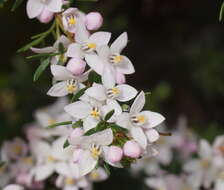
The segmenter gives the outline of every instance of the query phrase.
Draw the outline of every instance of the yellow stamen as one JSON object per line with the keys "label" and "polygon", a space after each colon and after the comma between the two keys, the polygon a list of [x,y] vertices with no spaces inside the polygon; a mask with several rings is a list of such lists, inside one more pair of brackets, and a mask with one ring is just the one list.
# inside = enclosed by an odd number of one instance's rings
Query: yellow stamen
{"label": "yellow stamen", "polygon": [[29,165],[33,164],[33,159],[30,157],[25,157],[21,160],[26,164],[30,164]]}
{"label": "yellow stamen", "polygon": [[92,110],[90,114],[92,117],[98,119],[100,117],[100,113],[98,111],[94,110]]}
{"label": "yellow stamen", "polygon": [[72,84],[68,84],[67,86],[67,90],[69,94],[75,93],[74,92],[76,89],[76,85]]}
{"label": "yellow stamen", "polygon": [[120,90],[117,88],[115,87],[111,89],[113,94],[117,94],[116,95],[120,94]]}
{"label": "yellow stamen", "polygon": [[69,178],[69,177],[65,179],[65,184],[68,185],[74,185],[75,184],[75,180],[73,178]]}
{"label": "yellow stamen", "polygon": [[210,162],[207,160],[201,160],[201,162],[200,162],[202,167],[206,169],[209,168]]}
{"label": "yellow stamen", "polygon": [[90,177],[92,180],[96,180],[100,178],[99,172],[97,171],[93,171],[90,173]]}
{"label": "yellow stamen", "polygon": [[89,49],[96,49],[96,44],[94,43],[88,43],[87,45]]}
{"label": "yellow stamen", "polygon": [[137,116],[137,119],[139,123],[145,123],[146,121],[146,119],[144,115],[139,115],[141,116]]}
{"label": "yellow stamen", "polygon": [[15,145],[13,148],[13,152],[17,154],[21,154],[22,152],[22,147],[19,145]]}
{"label": "yellow stamen", "polygon": [[100,157],[101,151],[101,150],[94,147],[93,148],[92,147],[90,151],[91,153],[91,154],[94,159],[98,159],[99,155]]}
{"label": "yellow stamen", "polygon": [[68,21],[69,24],[71,25],[75,25],[76,24],[76,20],[75,17],[71,16]]}
{"label": "yellow stamen", "polygon": [[56,123],[56,120],[52,119],[49,119],[48,121],[48,125],[52,125]]}
{"label": "yellow stamen", "polygon": [[54,157],[50,155],[50,156],[47,157],[47,161],[50,162],[55,162],[56,161],[56,157],[55,159]]}
{"label": "yellow stamen", "polygon": [[116,63],[120,63],[123,59],[123,57],[119,55],[118,55],[114,57],[114,62]]}

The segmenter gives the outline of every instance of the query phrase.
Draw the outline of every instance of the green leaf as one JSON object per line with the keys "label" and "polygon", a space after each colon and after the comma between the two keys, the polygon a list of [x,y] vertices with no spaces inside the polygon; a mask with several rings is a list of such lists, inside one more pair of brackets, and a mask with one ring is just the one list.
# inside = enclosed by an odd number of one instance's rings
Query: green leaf
{"label": "green leaf", "polygon": [[39,78],[41,75],[46,69],[50,63],[50,58],[46,58],[48,59],[43,60],[35,72],[33,79],[34,82],[36,82]]}
{"label": "green leaf", "polygon": [[72,124],[72,121],[67,121],[65,122],[56,123],[48,126],[46,127],[50,129],[60,126],[68,125]]}
{"label": "green leaf", "polygon": [[74,95],[73,96],[71,100],[71,102],[74,102],[78,100],[85,92],[88,88],[89,87],[86,87],[82,89]]}
{"label": "green leaf", "polygon": [[115,124],[110,124],[110,128],[115,132],[119,132],[128,133],[128,129],[127,129]]}
{"label": "green leaf", "polygon": [[65,49],[64,45],[60,42],[58,46],[58,49],[60,53],[61,54],[65,53],[66,50]]}
{"label": "green leaf", "polygon": [[219,15],[219,21],[221,22],[223,17],[224,7],[224,1],[221,6],[220,12]]}
{"label": "green leaf", "polygon": [[0,161],[0,168],[4,166],[5,166],[6,162],[2,161]]}
{"label": "green leaf", "polygon": [[114,114],[115,110],[111,110],[111,111],[107,113],[104,119],[106,121],[108,121]]}
{"label": "green leaf", "polygon": [[104,168],[107,174],[110,175],[111,174],[110,170],[110,166],[105,162],[104,163]]}
{"label": "green leaf", "polygon": [[43,53],[39,54],[31,56],[26,57],[26,59],[38,59],[44,57],[48,57],[48,58],[58,55],[62,54],[60,53]]}
{"label": "green leaf", "polygon": [[64,149],[68,147],[69,145],[70,147],[70,144],[68,140],[66,140],[63,146]]}
{"label": "green leaf", "polygon": [[39,37],[41,38],[36,39],[33,41],[24,46],[17,51],[19,53],[24,52],[28,50],[32,47],[36,45],[37,45],[42,42],[42,40],[46,37],[44,36]]}
{"label": "green leaf", "polygon": [[72,127],[74,128],[78,128],[83,126],[83,121],[81,120],[79,120],[73,124]]}
{"label": "green leaf", "polygon": [[95,71],[91,71],[89,75],[88,79],[90,83],[102,83],[101,76],[96,73]]}
{"label": "green leaf", "polygon": [[12,7],[11,10],[11,11],[15,11],[23,2],[25,0],[15,0],[15,2]]}
{"label": "green leaf", "polygon": [[100,121],[96,127],[89,130],[83,135],[88,136],[89,136],[95,133],[105,130],[107,127],[106,123],[103,121],[101,121],[101,123]]}

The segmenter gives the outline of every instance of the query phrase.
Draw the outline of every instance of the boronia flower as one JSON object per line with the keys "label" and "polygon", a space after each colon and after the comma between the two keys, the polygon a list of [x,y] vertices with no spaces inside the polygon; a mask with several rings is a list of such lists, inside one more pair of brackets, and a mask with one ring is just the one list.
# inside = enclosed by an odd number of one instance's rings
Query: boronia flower
{"label": "boronia flower", "polygon": [[61,97],[65,96],[69,94],[75,94],[81,89],[85,87],[85,85],[81,83],[85,81],[88,79],[88,75],[90,71],[88,71],[79,76],[74,76],[66,67],[58,65],[52,65],[51,68],[51,72],[54,77],[55,82],[56,81],[60,81],[52,86],[47,93],[47,95],[55,97]]}
{"label": "boronia flower", "polygon": [[90,35],[89,34],[86,30],[84,25],[80,24],[77,29],[76,36],[75,34],[75,39],[76,43],[74,43],[70,44],[67,51],[66,56],[74,58],[81,58],[83,59],[86,55],[91,54],[96,51],[97,48],[101,46],[107,45],[109,42],[111,37],[111,33],[107,32],[97,32]]}
{"label": "boronia flower", "polygon": [[76,147],[79,146],[82,150],[80,158],[78,161],[80,176],[83,176],[93,171],[96,166],[98,162],[99,158],[104,156],[104,148],[109,146],[113,141],[113,133],[111,129],[107,129],[89,136],[83,136],[77,139],[77,142],[73,141],[73,145]]}
{"label": "boronia flower", "polygon": [[165,119],[161,114],[155,112],[147,111],[142,111],[143,108],[145,104],[145,95],[143,91],[136,97],[136,98],[130,109],[130,113],[123,113],[119,116],[117,118],[117,124],[121,126],[130,130],[130,133],[135,140],[140,144],[143,149],[145,149],[147,145],[147,138],[150,143],[151,143],[157,140],[158,140],[159,136],[158,132],[154,129],[152,129],[162,123]]}
{"label": "boronia flower", "polygon": [[63,2],[62,0],[28,0],[26,8],[28,16],[30,19],[34,18],[40,15],[43,10],[46,9],[49,11],[56,13],[61,11],[62,6]]}
{"label": "boronia flower", "polygon": [[80,11],[76,8],[68,8],[67,10],[62,13],[62,22],[65,30],[70,32],[72,33],[76,33],[77,28],[79,24],[78,23],[84,24],[85,20],[85,14]]}
{"label": "boronia flower", "polygon": [[121,54],[122,50],[126,47],[128,40],[127,34],[126,32],[122,34],[112,43],[112,44],[110,48],[106,45],[105,45],[98,48],[97,49],[98,56],[97,54],[88,54],[85,56],[87,63],[94,70],[99,74],[101,75],[105,75],[105,70],[109,70],[113,75],[115,79],[117,77],[121,74],[133,74],[135,71],[134,67],[130,60],[125,56]]}

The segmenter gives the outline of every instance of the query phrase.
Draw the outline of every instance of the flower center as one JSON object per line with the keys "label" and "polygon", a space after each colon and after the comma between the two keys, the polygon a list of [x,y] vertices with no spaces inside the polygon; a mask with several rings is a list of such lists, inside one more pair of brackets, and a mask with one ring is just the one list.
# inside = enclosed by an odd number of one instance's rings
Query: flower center
{"label": "flower center", "polygon": [[113,98],[117,97],[120,93],[120,89],[119,89],[115,87],[112,88],[107,90],[107,95],[109,98]]}
{"label": "flower center", "polygon": [[77,22],[77,21],[74,15],[70,15],[68,16],[67,17],[67,21],[70,26],[72,26],[76,24]]}
{"label": "flower center", "polygon": [[13,148],[13,152],[16,154],[18,154],[18,155],[22,153],[22,147],[19,145],[15,145]]}
{"label": "flower center", "polygon": [[82,46],[82,50],[88,53],[93,51],[96,49],[97,45],[94,43],[87,43]]}
{"label": "flower center", "polygon": [[123,60],[123,56],[122,56],[118,54],[113,54],[115,55],[111,55],[110,58],[110,62],[113,64],[117,64],[122,62]]}
{"label": "flower center", "polygon": [[56,120],[52,119],[49,119],[48,121],[48,125],[52,125],[56,123]]}
{"label": "flower center", "polygon": [[95,170],[96,171],[92,171],[90,174],[90,177],[92,180],[96,180],[100,178],[100,176],[99,172]]}
{"label": "flower center", "polygon": [[67,177],[65,180],[65,184],[68,185],[74,185],[75,184],[75,180],[72,178]]}
{"label": "flower center", "polygon": [[94,159],[98,159],[102,152],[101,147],[97,145],[93,144],[91,148],[90,149],[91,155]]}
{"label": "flower center", "polygon": [[90,114],[93,118],[98,119],[100,118],[100,112],[98,108],[97,107],[93,107],[90,113]]}
{"label": "flower center", "polygon": [[139,115],[135,116],[132,116],[131,119],[132,123],[136,125],[142,125],[146,123],[147,122],[147,118],[143,115]]}
{"label": "flower center", "polygon": [[55,162],[56,160],[57,159],[50,155],[47,157],[47,161],[50,162]]}
{"label": "flower center", "polygon": [[25,157],[21,160],[26,164],[31,165],[33,164],[33,159],[30,157]]}
{"label": "flower center", "polygon": [[209,168],[210,164],[209,160],[203,159],[205,160],[201,160],[201,163],[200,161],[202,168],[208,169],[206,168]]}
{"label": "flower center", "polygon": [[73,81],[75,80],[69,80],[67,83],[67,91],[69,94],[73,94],[77,89],[77,85],[74,83],[77,83]]}
{"label": "flower center", "polygon": [[224,171],[223,171],[218,174],[218,178],[224,180]]}

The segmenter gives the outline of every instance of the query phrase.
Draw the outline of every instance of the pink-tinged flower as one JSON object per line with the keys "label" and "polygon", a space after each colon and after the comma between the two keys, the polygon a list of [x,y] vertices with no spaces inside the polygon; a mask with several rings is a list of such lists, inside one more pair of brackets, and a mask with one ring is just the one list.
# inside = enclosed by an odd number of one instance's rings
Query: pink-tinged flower
{"label": "pink-tinged flower", "polygon": [[79,25],[80,24],[84,24],[85,18],[85,14],[80,11],[76,8],[68,8],[67,10],[63,12],[62,17],[62,22],[65,30],[70,32],[72,33],[76,33],[77,28]]}
{"label": "pink-tinged flower", "polygon": [[77,58],[74,58],[70,59],[66,66],[67,69],[74,75],[78,76],[82,74],[85,70],[86,66],[86,62],[81,59]]}
{"label": "pink-tinged flower", "polygon": [[14,184],[11,184],[3,188],[3,190],[24,190],[24,188],[22,186]]}
{"label": "pink-tinged flower", "polygon": [[128,42],[128,37],[126,32],[125,32],[119,36],[112,44],[109,48],[107,44],[96,49],[98,54],[87,54],[85,57],[87,64],[96,72],[101,76],[105,75],[105,70],[110,70],[110,74],[111,72],[113,76],[115,79],[117,75],[122,74],[126,75],[131,74],[133,74],[135,71],[134,67],[132,63],[129,59],[129,58],[123,55],[121,55],[122,50],[125,48]]}
{"label": "pink-tinged flower", "polygon": [[88,13],[85,18],[85,23],[88,30],[97,30],[101,27],[103,23],[103,19],[102,15],[98,12],[90,12],[92,13]]}
{"label": "pink-tinged flower", "polygon": [[111,163],[115,163],[120,162],[123,156],[123,151],[120,147],[114,146],[110,146],[106,156],[107,156],[107,158]]}
{"label": "pink-tinged flower", "polygon": [[141,148],[137,142],[133,141],[128,141],[124,144],[123,151],[124,151],[124,155],[132,158],[139,158],[142,152]]}
{"label": "pink-tinged flower", "polygon": [[91,172],[90,173],[87,177],[91,182],[98,182],[106,180],[108,177],[108,175],[103,168],[100,167],[96,169]]}
{"label": "pink-tinged flower", "polygon": [[45,9],[54,13],[60,12],[62,9],[62,0],[28,0],[26,8],[28,16],[31,19],[39,16],[42,12]]}
{"label": "pink-tinged flower", "polygon": [[40,22],[43,23],[49,23],[54,17],[54,13],[50,11],[45,8],[44,8],[39,16],[37,17]]}
{"label": "pink-tinged flower", "polygon": [[138,142],[140,146],[144,149],[146,149],[147,145],[147,140],[151,143],[157,140],[158,140],[159,135],[157,131],[154,128],[163,122],[166,119],[160,114],[155,112],[149,111],[141,111],[144,107],[145,103],[145,95],[143,91],[136,97],[136,98],[130,109],[130,113],[123,113],[117,117],[117,121],[116,122],[118,125],[128,129],[129,130],[131,135],[134,139],[134,140]]}
{"label": "pink-tinged flower", "polygon": [[[74,163],[78,163],[79,161],[82,157],[83,149],[78,148],[74,150],[73,155],[73,161]],[[71,142],[71,144],[74,144],[74,142]]]}
{"label": "pink-tinged flower", "polygon": [[119,72],[116,72],[116,78],[115,76],[116,80],[117,85],[118,84],[122,84],[126,83],[126,79],[125,75]]}
{"label": "pink-tinged flower", "polygon": [[78,140],[76,139],[84,135],[84,130],[80,128],[77,128],[73,130],[70,134],[68,139],[70,143],[71,144],[73,143],[71,142]]}

